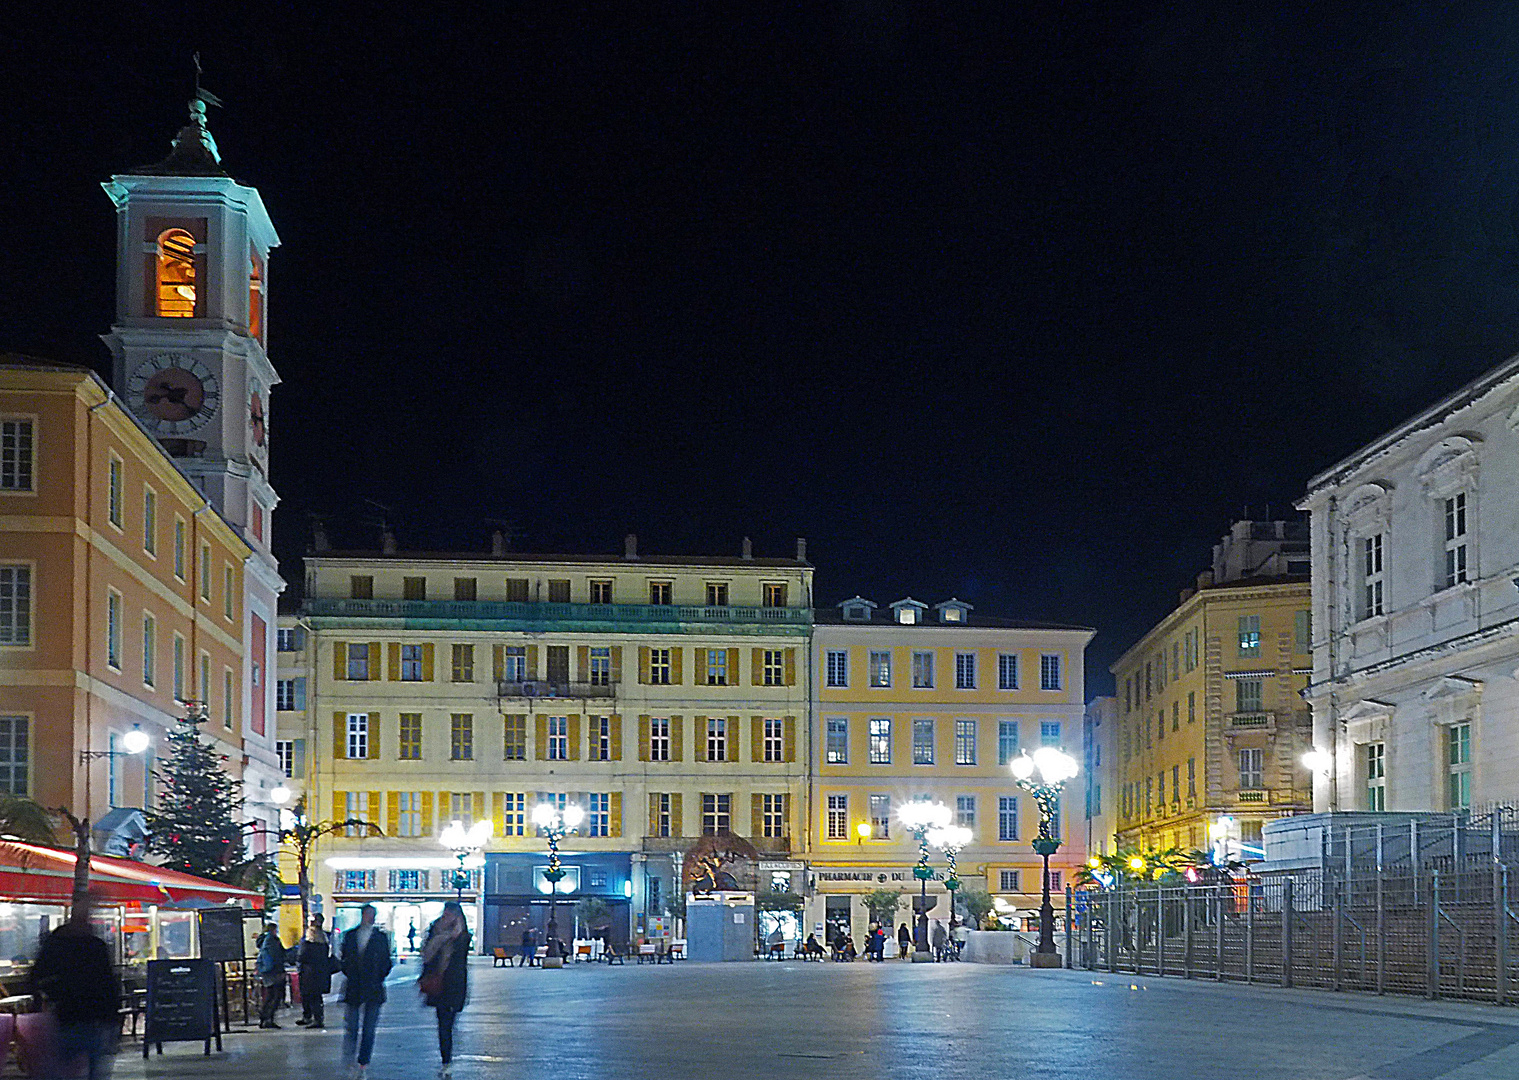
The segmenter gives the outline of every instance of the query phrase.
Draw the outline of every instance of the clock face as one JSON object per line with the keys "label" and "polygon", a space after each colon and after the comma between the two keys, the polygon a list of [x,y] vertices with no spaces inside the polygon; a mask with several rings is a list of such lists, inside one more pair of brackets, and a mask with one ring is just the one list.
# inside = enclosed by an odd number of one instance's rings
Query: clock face
{"label": "clock face", "polygon": [[264,447],[266,438],[266,423],[264,409],[260,392],[256,390],[250,396],[250,425],[254,444],[259,447]]}
{"label": "clock face", "polygon": [[128,393],[140,406],[138,411],[146,423],[160,435],[179,435],[195,430],[210,420],[219,405],[219,388],[214,374],[208,366],[186,353],[166,352],[153,355],[137,369],[128,380]]}

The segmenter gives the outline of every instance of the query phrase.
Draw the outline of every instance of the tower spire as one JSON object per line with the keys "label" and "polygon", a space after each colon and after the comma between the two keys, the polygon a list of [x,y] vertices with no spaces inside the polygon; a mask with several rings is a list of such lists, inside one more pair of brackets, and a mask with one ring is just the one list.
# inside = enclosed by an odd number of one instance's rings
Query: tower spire
{"label": "tower spire", "polygon": [[175,135],[169,155],[160,162],[135,170],[139,175],[227,176],[222,167],[218,147],[206,124],[207,106],[222,106],[221,99],[201,86],[202,69],[198,51],[192,55],[194,70],[194,93],[188,104],[188,123]]}

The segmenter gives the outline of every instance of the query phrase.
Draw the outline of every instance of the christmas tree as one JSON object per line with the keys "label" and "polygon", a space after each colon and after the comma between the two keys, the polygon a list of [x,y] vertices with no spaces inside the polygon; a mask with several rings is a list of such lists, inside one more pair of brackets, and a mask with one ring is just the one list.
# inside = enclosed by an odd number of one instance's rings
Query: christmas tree
{"label": "christmas tree", "polygon": [[161,787],[159,810],[150,816],[153,832],[147,847],[167,868],[215,880],[229,881],[235,865],[243,860],[243,834],[238,819],[242,810],[241,782],[232,778],[222,766],[222,756],[200,735],[200,727],[207,719],[204,704],[186,701],[184,714],[167,737],[170,749],[156,775]]}

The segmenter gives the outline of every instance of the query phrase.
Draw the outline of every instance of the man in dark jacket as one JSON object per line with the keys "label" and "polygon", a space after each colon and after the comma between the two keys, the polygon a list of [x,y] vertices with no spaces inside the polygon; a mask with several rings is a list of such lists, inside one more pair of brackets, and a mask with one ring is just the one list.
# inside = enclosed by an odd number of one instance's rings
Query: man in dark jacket
{"label": "man in dark jacket", "polygon": [[106,943],[90,927],[92,900],[86,897],[74,905],[69,922],[52,932],[43,942],[31,972],[32,990],[50,1002],[58,1025],[58,1053],[63,1062],[86,1056],[90,1080],[108,1076],[119,1021],[120,989]]}
{"label": "man in dark jacket", "polygon": [[341,969],[345,976],[344,1000],[346,1007],[344,1048],[345,1060],[355,1060],[354,1080],[364,1080],[372,1053],[380,1008],[386,999],[384,982],[392,967],[391,945],[388,936],[375,925],[377,910],[372,904],[365,904],[361,910],[361,923],[344,935],[340,951]]}

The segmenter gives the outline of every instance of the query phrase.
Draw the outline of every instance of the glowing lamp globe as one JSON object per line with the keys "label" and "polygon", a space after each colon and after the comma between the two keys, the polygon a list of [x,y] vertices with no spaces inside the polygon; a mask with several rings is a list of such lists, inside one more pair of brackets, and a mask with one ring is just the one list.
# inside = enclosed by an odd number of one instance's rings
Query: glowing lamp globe
{"label": "glowing lamp globe", "polygon": [[544,828],[550,826],[558,815],[558,808],[552,804],[544,802],[536,805],[532,812],[532,820],[537,827]]}
{"label": "glowing lamp globe", "polygon": [[1142,872],[1146,867],[1146,862],[1144,858],[1138,855],[1131,857],[1128,861],[1128,865],[1130,869],[1136,872]]}
{"label": "glowing lamp globe", "polygon": [[1033,762],[1045,782],[1051,784],[1059,784],[1074,777],[1077,771],[1077,763],[1073,757],[1054,747],[1042,746],[1033,753]]}
{"label": "glowing lamp globe", "polygon": [[123,736],[122,743],[125,752],[129,754],[140,754],[146,750],[150,742],[149,736],[138,727],[134,728]]}
{"label": "glowing lamp globe", "polygon": [[291,794],[290,788],[284,784],[280,784],[270,791],[270,798],[276,806],[282,806],[289,801]]}
{"label": "glowing lamp globe", "polygon": [[1034,760],[1025,752],[1010,761],[1010,769],[1017,780],[1028,780],[1033,774],[1035,767]]}
{"label": "glowing lamp globe", "polygon": [[862,840],[871,838],[873,831],[870,822],[859,822],[856,827],[857,836]]}
{"label": "glowing lamp globe", "polygon": [[1302,763],[1310,772],[1327,774],[1332,766],[1332,757],[1327,751],[1316,748],[1303,754],[1301,759]]}
{"label": "glowing lamp globe", "polygon": [[573,830],[580,824],[584,817],[584,811],[577,805],[568,805],[563,812],[563,819],[566,828]]}

